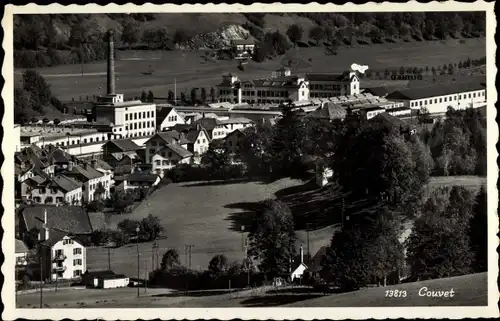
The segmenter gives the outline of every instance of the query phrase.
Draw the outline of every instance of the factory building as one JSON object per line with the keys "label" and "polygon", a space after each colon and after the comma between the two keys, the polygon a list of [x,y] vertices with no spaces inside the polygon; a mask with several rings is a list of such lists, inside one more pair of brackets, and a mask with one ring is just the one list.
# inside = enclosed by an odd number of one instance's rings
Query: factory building
{"label": "factory building", "polygon": [[140,101],[124,101],[124,94],[116,94],[115,89],[114,47],[113,34],[110,30],[108,33],[108,53],[107,76],[107,95],[99,96],[93,106],[92,113],[92,121],[104,121],[109,123],[114,138],[125,138],[146,137],[154,135],[156,128],[156,105],[152,103],[144,103]]}
{"label": "factory building", "polygon": [[405,107],[415,110],[420,110],[425,107],[431,114],[438,113],[445,113],[449,107],[456,109],[461,109],[482,107],[486,105],[486,89],[484,83],[476,82],[456,82],[458,83],[440,84],[436,84],[431,86],[412,88],[393,92],[385,97],[389,100],[402,102]]}

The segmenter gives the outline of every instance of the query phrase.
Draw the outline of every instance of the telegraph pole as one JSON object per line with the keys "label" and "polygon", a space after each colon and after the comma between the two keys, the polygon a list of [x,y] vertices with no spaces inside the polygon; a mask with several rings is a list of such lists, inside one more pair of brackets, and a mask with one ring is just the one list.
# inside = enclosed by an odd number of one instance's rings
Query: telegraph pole
{"label": "telegraph pole", "polygon": [[145,272],[144,287],[144,293],[147,293],[147,288],[148,272],[147,262],[146,260],[144,264],[145,266]]}
{"label": "telegraph pole", "polygon": [[110,255],[110,245],[109,243],[107,247],[108,261],[108,270],[111,271]]}

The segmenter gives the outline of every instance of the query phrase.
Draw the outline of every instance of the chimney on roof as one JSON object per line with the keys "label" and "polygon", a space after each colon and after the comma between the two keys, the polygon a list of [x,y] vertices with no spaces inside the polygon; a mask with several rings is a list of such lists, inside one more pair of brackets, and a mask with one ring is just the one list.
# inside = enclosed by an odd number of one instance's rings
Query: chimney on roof
{"label": "chimney on roof", "polygon": [[107,34],[108,48],[107,72],[107,93],[108,95],[113,94],[115,94],[115,80],[114,59],[114,34],[113,30],[109,30]]}
{"label": "chimney on roof", "polygon": [[47,216],[47,210],[44,210],[44,223],[42,224],[42,228],[40,229],[38,237],[41,242],[45,241],[49,239],[49,230],[47,227],[47,221],[48,223]]}

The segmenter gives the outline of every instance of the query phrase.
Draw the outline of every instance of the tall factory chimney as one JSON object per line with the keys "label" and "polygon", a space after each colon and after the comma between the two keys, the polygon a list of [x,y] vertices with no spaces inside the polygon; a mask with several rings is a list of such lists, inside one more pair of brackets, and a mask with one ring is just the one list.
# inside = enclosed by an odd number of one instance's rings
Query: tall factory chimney
{"label": "tall factory chimney", "polygon": [[109,30],[108,33],[108,50],[107,71],[107,94],[110,95],[115,94],[115,80],[114,59],[114,34],[113,30]]}

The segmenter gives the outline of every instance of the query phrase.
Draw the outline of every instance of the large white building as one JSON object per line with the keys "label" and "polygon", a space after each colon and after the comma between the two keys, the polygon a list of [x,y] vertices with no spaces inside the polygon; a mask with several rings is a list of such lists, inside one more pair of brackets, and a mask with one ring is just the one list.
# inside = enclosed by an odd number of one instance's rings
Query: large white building
{"label": "large white building", "polygon": [[289,101],[307,101],[312,98],[317,98],[332,97],[344,95],[355,95],[360,93],[360,86],[359,79],[354,71],[346,72],[339,74],[322,74],[308,73],[303,76],[291,75],[291,71],[285,67],[273,72],[273,76],[269,78],[241,81],[237,76],[230,74],[224,75],[222,81],[218,86],[219,102],[229,102],[237,104],[247,103],[252,104],[276,104],[285,103]]}
{"label": "large white building", "polygon": [[436,113],[445,113],[449,107],[456,109],[464,109],[472,107],[474,108],[486,105],[486,88],[484,83],[476,82],[455,82],[457,83],[437,84],[426,87],[411,88],[394,92],[386,96],[388,100],[403,102],[404,106],[416,110],[420,110],[425,107],[431,114]]}

